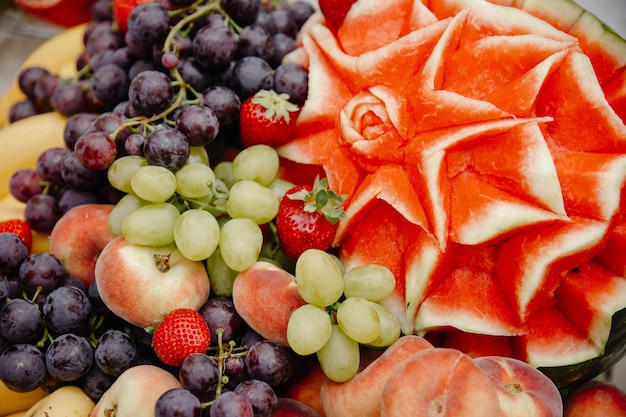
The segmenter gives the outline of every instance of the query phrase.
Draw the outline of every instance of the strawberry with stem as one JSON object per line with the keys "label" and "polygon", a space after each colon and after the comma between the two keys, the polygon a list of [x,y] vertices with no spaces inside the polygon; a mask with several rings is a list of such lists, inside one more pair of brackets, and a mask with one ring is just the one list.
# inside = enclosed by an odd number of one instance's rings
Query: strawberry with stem
{"label": "strawberry with stem", "polygon": [[332,190],[328,188],[327,179],[317,176],[312,186],[300,185],[287,191],[281,201],[276,219],[276,231],[281,250],[288,256],[295,259],[303,252],[308,249],[328,250],[332,244],[337,230],[339,220],[346,216],[342,206],[347,196],[339,195]]}

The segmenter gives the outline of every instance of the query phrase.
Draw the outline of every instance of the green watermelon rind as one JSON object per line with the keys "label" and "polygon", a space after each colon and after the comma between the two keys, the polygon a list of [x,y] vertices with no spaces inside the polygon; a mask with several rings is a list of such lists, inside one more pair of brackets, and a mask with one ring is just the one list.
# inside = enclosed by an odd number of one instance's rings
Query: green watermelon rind
{"label": "green watermelon rind", "polygon": [[612,322],[611,331],[603,354],[595,358],[580,363],[555,367],[539,367],[538,369],[551,379],[560,389],[565,389],[572,388],[596,377],[605,372],[622,359],[626,354],[626,308],[615,313],[612,318]]}

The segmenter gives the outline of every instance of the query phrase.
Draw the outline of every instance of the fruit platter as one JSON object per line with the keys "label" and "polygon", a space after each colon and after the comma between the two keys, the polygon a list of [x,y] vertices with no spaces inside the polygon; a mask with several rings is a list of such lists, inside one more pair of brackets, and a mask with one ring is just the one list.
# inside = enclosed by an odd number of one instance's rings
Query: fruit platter
{"label": "fruit platter", "polygon": [[[590,12],[569,0],[93,0],[87,17],[47,40],[26,59],[0,103],[0,417],[320,417],[469,416],[582,417],[626,415],[626,392],[603,377],[626,353],[626,40]],[[56,10],[68,1],[22,2]]]}

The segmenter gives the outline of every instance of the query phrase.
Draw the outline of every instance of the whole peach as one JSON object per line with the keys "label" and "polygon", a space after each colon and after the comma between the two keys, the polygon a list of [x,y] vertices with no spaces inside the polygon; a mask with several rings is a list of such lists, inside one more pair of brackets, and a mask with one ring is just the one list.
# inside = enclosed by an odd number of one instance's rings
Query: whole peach
{"label": "whole peach", "polygon": [[610,382],[594,380],[582,385],[574,390],[565,398],[564,405],[564,417],[626,417],[626,393],[616,385]]}

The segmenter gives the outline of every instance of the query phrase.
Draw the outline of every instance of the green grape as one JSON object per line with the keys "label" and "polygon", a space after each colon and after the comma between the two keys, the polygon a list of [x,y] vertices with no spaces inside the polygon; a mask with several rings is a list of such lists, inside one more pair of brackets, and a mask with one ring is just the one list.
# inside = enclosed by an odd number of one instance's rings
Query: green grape
{"label": "green grape", "polygon": [[136,155],[128,155],[117,159],[111,164],[107,171],[108,182],[116,189],[125,193],[133,193],[131,185],[131,178],[138,169],[149,164],[145,157]]}
{"label": "green grape", "polygon": [[208,166],[210,163],[208,153],[204,146],[190,146],[190,153],[188,158],[185,164],[200,163]]}
{"label": "green grape", "polygon": [[321,367],[327,377],[333,381],[338,382],[345,382],[351,379],[357,374],[360,363],[360,358],[359,343],[349,337],[340,329],[338,325],[333,325],[330,337],[328,341],[316,354]]}
{"label": "green grape", "polygon": [[122,224],[122,234],[131,242],[138,245],[155,246],[162,246],[170,244],[174,242],[174,225],[180,214],[177,208],[173,205],[169,203],[151,203],[135,210],[126,216]]}
{"label": "green grape", "polygon": [[176,192],[183,197],[196,199],[208,196],[211,194],[211,187],[214,183],[216,178],[212,169],[207,165],[200,163],[190,163],[192,164],[187,164],[175,172],[176,182]]}
{"label": "green grape", "polygon": [[346,297],[362,297],[372,301],[379,301],[389,296],[394,290],[396,283],[393,273],[387,268],[383,266],[375,264],[366,264],[352,268],[345,272],[343,276],[344,284],[344,293]]}
{"label": "green grape", "polygon": [[232,296],[233,284],[239,272],[232,269],[226,264],[221,254],[221,248],[218,246],[211,256],[206,261],[207,269],[211,286],[211,291],[216,295],[220,297],[228,297]]}
{"label": "green grape", "polygon": [[186,258],[197,261],[204,260],[211,256],[216,249],[219,241],[220,228],[218,223],[214,216],[205,210],[199,209],[189,209],[181,214],[176,221],[174,228],[174,237],[176,245],[179,250]]}
{"label": "green grape", "polygon": [[247,180],[254,181],[265,186],[269,186],[275,179],[279,168],[279,156],[274,148],[264,144],[257,144],[244,149],[236,155],[232,162],[232,173],[234,181]]}
{"label": "green grape", "polygon": [[271,189],[276,196],[280,201],[289,190],[295,186],[295,184],[289,181],[279,178],[275,178],[273,182],[267,188]]}
{"label": "green grape", "polygon": [[236,271],[242,271],[252,266],[257,260],[261,250],[263,242],[263,234],[259,226],[252,220],[245,218],[237,218],[235,219],[230,219],[223,224],[220,231],[219,244],[224,262],[230,268]]}
{"label": "green grape", "polygon": [[279,205],[279,201],[270,189],[256,182],[249,180],[240,180],[233,185],[230,190],[230,194],[226,205],[227,213],[233,218],[247,218],[258,224],[265,224],[272,220],[277,214]]}
{"label": "green grape", "polygon": [[310,249],[303,252],[298,258],[296,262],[295,271],[296,282],[300,295],[307,303],[322,307],[328,306],[339,300],[343,293],[344,287],[342,275],[337,263],[330,254],[324,251],[316,249]]}
{"label": "green grape", "polygon": [[122,235],[122,225],[125,218],[131,213],[137,209],[151,203],[145,200],[144,200],[133,194],[126,194],[116,203],[108,217],[108,224],[112,234],[116,236]]}
{"label": "green grape", "polygon": [[375,347],[386,347],[391,345],[400,337],[401,331],[400,325],[396,317],[383,306],[375,302],[370,302],[378,314],[380,321],[380,329],[379,334],[375,340],[367,344],[368,346]]}
{"label": "green grape", "polygon": [[228,161],[222,161],[215,166],[214,169],[215,176],[226,184],[229,189],[236,182],[233,178],[232,169],[232,162]]}
{"label": "green grape", "polygon": [[332,323],[328,314],[325,310],[310,304],[305,304],[292,312],[289,318],[286,337],[290,347],[298,354],[304,356],[317,352],[326,344],[331,335],[332,327]]}
{"label": "green grape", "polygon": [[141,198],[148,201],[157,203],[166,201],[172,197],[176,191],[176,177],[173,172],[164,167],[155,165],[147,165],[138,169],[131,178],[131,186],[134,193]]}
{"label": "green grape", "polygon": [[380,330],[380,319],[378,314],[371,302],[361,297],[351,297],[342,301],[337,310],[336,315],[337,323],[345,334],[356,341],[364,344],[371,343],[379,336]]}

